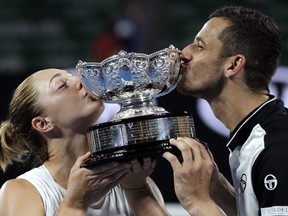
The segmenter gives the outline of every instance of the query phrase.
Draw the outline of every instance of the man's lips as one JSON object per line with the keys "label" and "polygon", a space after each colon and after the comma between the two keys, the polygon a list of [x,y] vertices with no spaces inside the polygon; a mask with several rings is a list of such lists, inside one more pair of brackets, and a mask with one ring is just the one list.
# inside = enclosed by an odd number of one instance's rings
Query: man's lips
{"label": "man's lips", "polygon": [[183,64],[181,64],[179,73],[182,74],[187,70],[187,66]]}

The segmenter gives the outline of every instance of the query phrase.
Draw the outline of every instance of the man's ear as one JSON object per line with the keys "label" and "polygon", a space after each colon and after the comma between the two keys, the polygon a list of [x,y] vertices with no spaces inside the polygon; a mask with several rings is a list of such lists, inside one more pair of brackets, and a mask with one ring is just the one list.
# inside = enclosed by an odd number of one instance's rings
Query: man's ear
{"label": "man's ear", "polygon": [[246,58],[242,55],[239,54],[234,56],[229,57],[225,63],[224,68],[225,66],[225,75],[227,78],[230,77],[235,76],[238,72],[243,70],[246,63]]}
{"label": "man's ear", "polygon": [[54,128],[54,124],[53,123],[49,118],[45,117],[38,116],[34,118],[33,118],[31,122],[32,123],[32,127],[36,130],[43,133],[48,132],[49,132]]}

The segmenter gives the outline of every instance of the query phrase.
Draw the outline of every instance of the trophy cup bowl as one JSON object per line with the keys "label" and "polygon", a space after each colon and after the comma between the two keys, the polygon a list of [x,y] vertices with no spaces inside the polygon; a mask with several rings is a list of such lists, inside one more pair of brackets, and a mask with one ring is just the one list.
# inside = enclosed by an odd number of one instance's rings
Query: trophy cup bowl
{"label": "trophy cup bowl", "polygon": [[129,160],[134,158],[151,157],[157,157],[167,150],[179,155],[179,151],[168,143],[170,138],[176,138],[180,136],[195,137],[194,121],[191,114],[185,112],[176,114],[167,112],[164,108],[157,106],[152,102],[154,98],[167,94],[175,88],[180,77],[179,73],[180,65],[180,58],[178,49],[171,45],[169,47],[153,53],[149,55],[141,53],[127,52],[122,50],[116,55],[111,56],[99,63],[95,62],[82,62],[80,59],[76,66],[77,72],[84,87],[89,94],[96,98],[100,98],[107,103],[119,103],[121,107],[120,111],[112,117],[111,121],[91,126],[88,130],[88,138],[92,157],[85,161],[83,166],[89,166],[114,160],[119,161]]}

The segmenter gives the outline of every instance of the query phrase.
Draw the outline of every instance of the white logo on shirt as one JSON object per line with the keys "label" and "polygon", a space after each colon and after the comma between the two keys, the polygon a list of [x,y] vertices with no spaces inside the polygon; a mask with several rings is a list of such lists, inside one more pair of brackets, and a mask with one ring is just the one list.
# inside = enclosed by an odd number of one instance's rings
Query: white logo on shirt
{"label": "white logo on shirt", "polygon": [[278,181],[277,180],[275,176],[271,174],[268,174],[264,179],[264,184],[267,190],[274,190],[277,186]]}
{"label": "white logo on shirt", "polygon": [[244,193],[244,192],[246,188],[247,180],[247,176],[244,172],[244,174],[242,174],[240,181],[240,188],[242,193]]}
{"label": "white logo on shirt", "polygon": [[261,216],[281,216],[279,215],[287,216],[288,214],[288,206],[275,206],[271,207],[261,208]]}

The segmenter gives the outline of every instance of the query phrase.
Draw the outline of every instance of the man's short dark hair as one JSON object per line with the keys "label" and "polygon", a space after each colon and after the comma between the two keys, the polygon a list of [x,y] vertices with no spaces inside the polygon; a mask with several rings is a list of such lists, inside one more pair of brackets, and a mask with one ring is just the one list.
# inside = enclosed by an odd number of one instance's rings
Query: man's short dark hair
{"label": "man's short dark hair", "polygon": [[219,40],[223,43],[223,48],[221,53],[221,57],[227,57],[238,54],[244,55],[246,59],[245,72],[245,81],[248,87],[253,91],[267,89],[273,75],[278,67],[281,50],[281,42],[278,28],[273,20],[259,11],[250,8],[240,7],[224,7],[217,10],[210,15],[209,19],[216,17],[220,17],[226,20],[230,24],[219,36]]}

